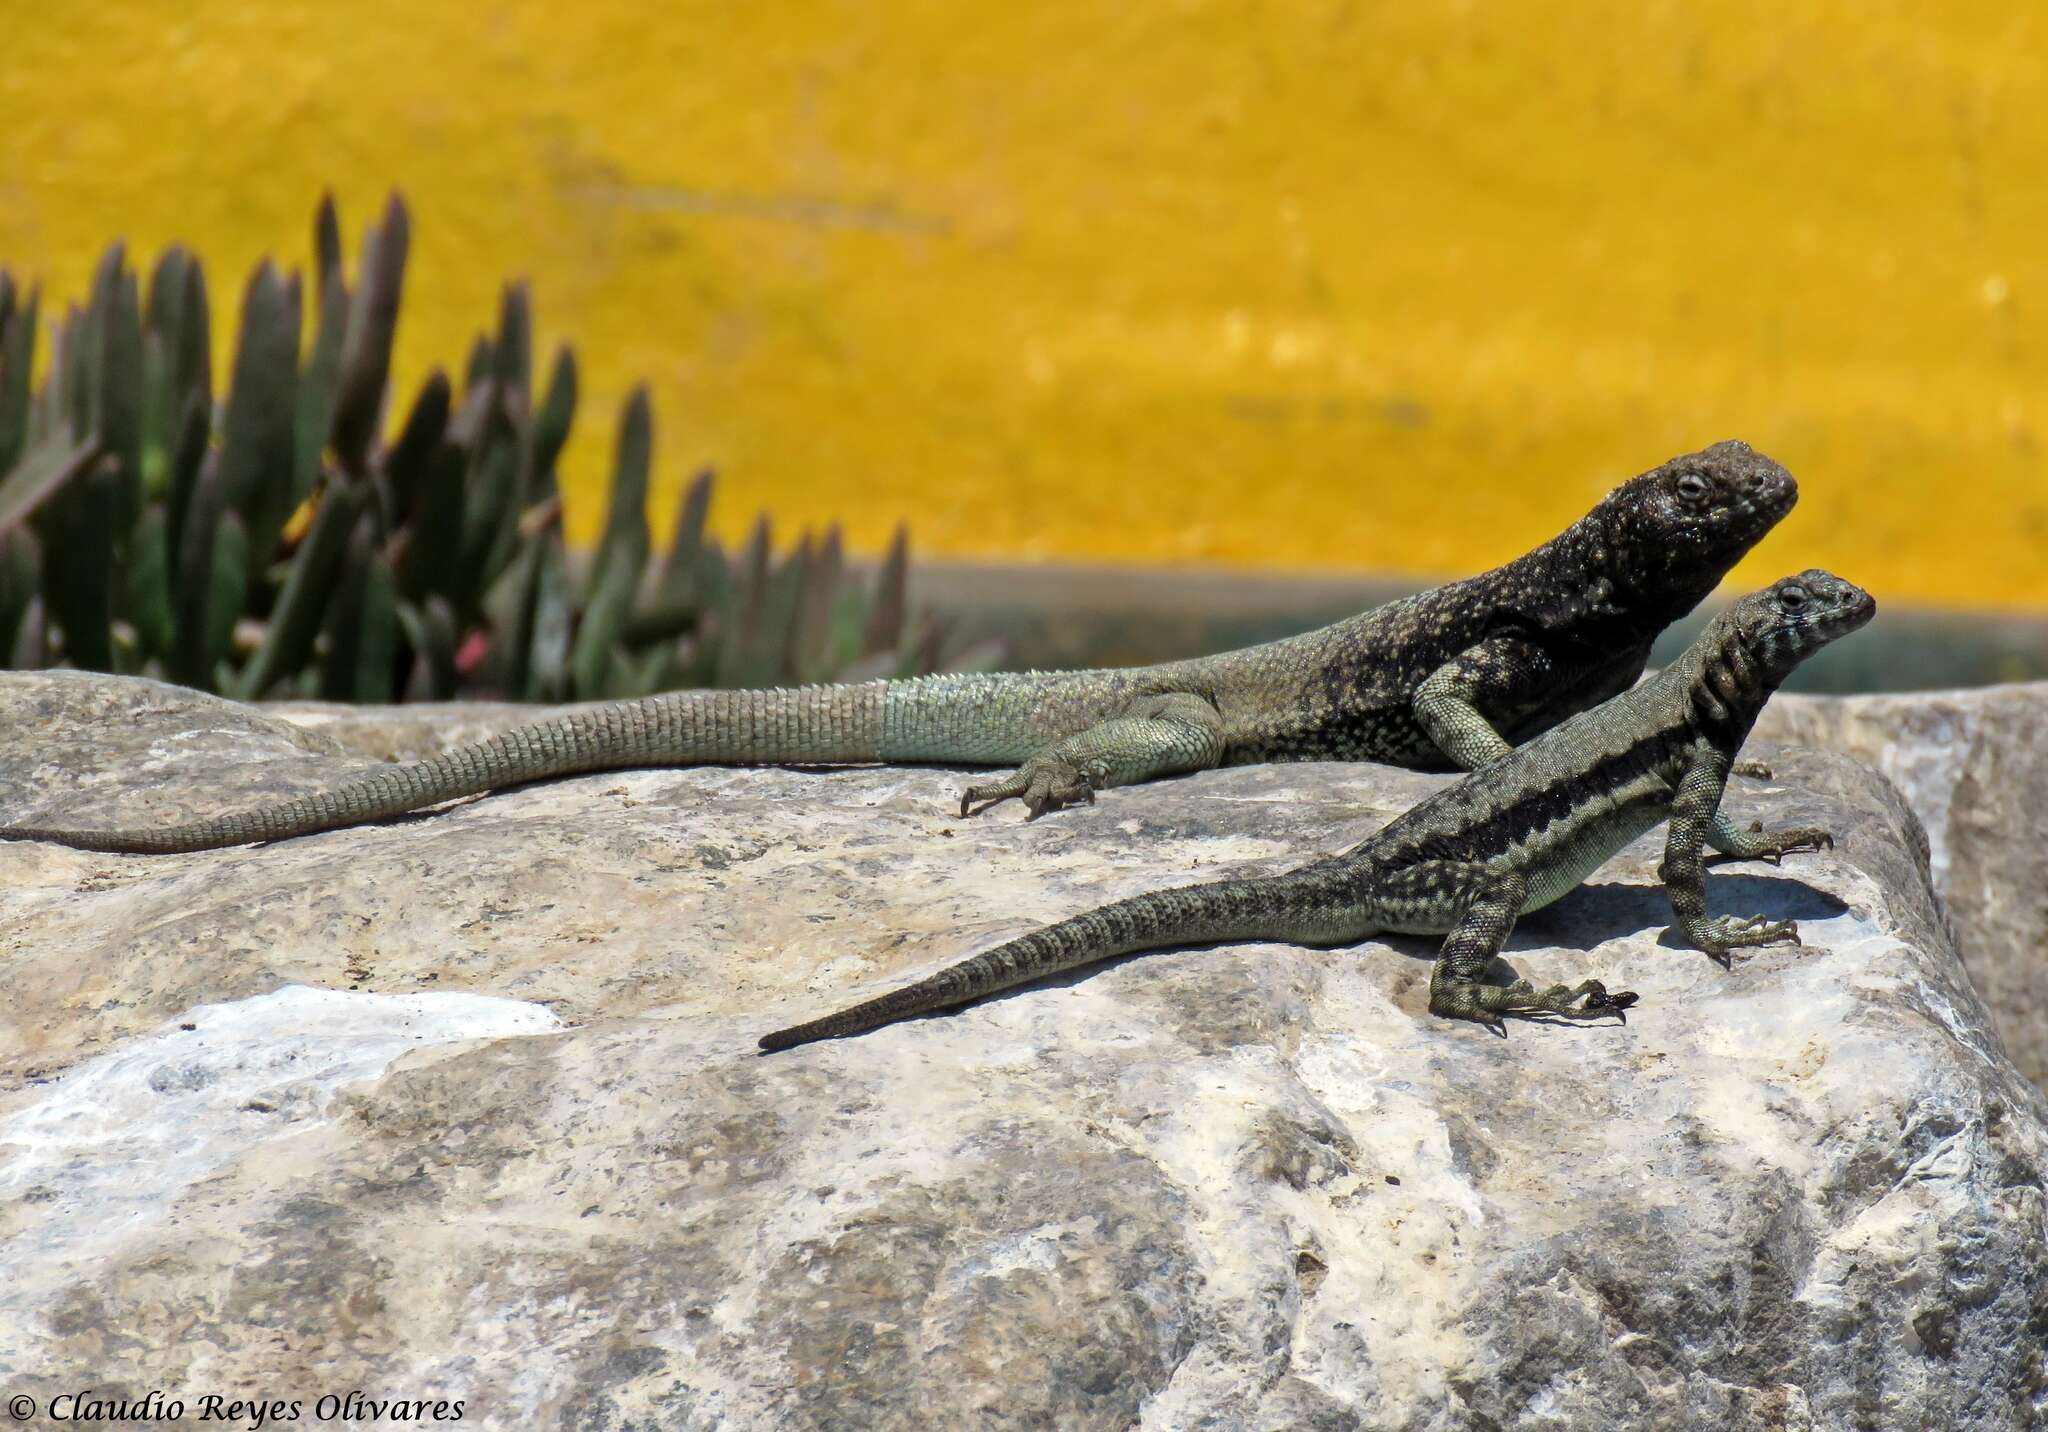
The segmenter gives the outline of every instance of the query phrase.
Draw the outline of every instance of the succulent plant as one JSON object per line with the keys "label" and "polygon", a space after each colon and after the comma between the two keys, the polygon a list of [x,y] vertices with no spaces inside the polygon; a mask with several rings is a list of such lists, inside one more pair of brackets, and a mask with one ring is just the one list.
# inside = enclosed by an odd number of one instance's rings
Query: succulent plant
{"label": "succulent plant", "polygon": [[676,686],[810,682],[991,664],[994,651],[950,652],[942,624],[905,607],[906,541],[902,533],[872,576],[850,572],[836,528],[777,557],[765,516],[736,558],[704,534],[714,477],[703,471],[690,483],[666,551],[656,554],[645,514],[653,452],[653,407],[642,386],[620,413],[609,513],[598,547],[586,557],[566,547],[555,470],[577,408],[577,366],[566,345],[554,353],[538,403],[532,395],[531,308],[523,285],[505,287],[495,332],[475,340],[458,394],[444,371],[431,372],[387,441],[381,435],[410,235],[407,207],[395,195],[365,236],[351,285],[331,198],[315,215],[313,291],[265,260],[247,281],[225,400],[214,398],[208,294],[200,261],[178,246],[158,257],[145,296],[118,242],[99,261],[87,301],[55,319],[44,383],[32,386],[40,298],[0,270],[0,657],[15,668],[58,664],[155,675],[246,699],[292,694],[371,702],[476,695],[551,701],[636,695]]}

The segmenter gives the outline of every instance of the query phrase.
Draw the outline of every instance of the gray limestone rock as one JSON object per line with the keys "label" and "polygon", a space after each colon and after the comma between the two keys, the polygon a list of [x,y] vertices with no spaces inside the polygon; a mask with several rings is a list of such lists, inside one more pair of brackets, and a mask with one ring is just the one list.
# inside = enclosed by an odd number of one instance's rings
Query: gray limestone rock
{"label": "gray limestone rock", "polygon": [[[1505,963],[1538,982],[1592,976],[1643,995],[1626,1026],[1454,1026],[1424,1011],[1430,941],[1395,939],[1332,952],[1257,943],[1131,958],[855,1039],[760,1057],[753,1038],[1085,906],[1170,882],[1277,869],[1353,842],[1445,779],[1341,764],[1238,769],[1131,789],[1049,820],[950,819],[957,772],[640,771],[542,784],[380,826],[176,858],[1,845],[0,948],[10,993],[0,1034],[0,1393],[166,1396],[297,1399],[307,1426],[324,1396],[450,1403],[484,1428],[2016,1428],[2048,1422],[2048,1106],[2012,1067],[1944,931],[1917,822],[1890,784],[1836,754],[1774,751],[1774,783],[1737,786],[1735,815],[1836,830],[1834,851],[1710,873],[1716,910],[1797,917],[1806,939],[1724,971],[1671,939],[1652,836],[1516,932]],[[0,677],[0,816],[165,821],[335,781],[425,735],[355,736],[143,682],[51,673]]]}
{"label": "gray limestone rock", "polygon": [[2048,1090],[2048,683],[2027,683],[1963,690],[1842,697],[1779,696],[1766,710],[1757,736],[1840,751],[1880,770],[1899,787],[1925,823],[1934,883],[1949,913],[1960,952],[2017,1066],[2040,1087]]}

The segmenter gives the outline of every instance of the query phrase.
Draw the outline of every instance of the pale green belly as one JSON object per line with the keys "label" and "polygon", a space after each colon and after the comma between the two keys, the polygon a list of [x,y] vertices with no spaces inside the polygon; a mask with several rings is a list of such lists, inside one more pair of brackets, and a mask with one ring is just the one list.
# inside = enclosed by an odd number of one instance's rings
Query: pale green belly
{"label": "pale green belly", "polygon": [[1614,854],[1665,819],[1669,809],[1662,800],[1637,799],[1597,813],[1590,813],[1567,822],[1568,829],[1552,829],[1543,854],[1528,860],[1524,867],[1530,884],[1521,908],[1524,913],[1545,907],[1570,892],[1601,867]]}

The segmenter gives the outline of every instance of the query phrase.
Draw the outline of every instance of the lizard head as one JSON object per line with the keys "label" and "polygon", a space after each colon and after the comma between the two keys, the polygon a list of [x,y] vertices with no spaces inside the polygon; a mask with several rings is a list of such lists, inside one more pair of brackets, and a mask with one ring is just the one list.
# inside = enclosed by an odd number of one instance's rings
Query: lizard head
{"label": "lizard head", "polygon": [[1617,574],[1638,592],[1664,594],[1690,608],[1709,593],[1733,565],[1794,507],[1798,493],[1796,481],[1781,465],[1740,441],[1730,440],[1669,461],[1621,485],[1603,502],[1611,547],[1628,570]]}
{"label": "lizard head", "polygon": [[1822,569],[1810,569],[1741,598],[1723,617],[1773,685],[1819,649],[1868,623],[1877,611],[1874,599],[1863,589]]}

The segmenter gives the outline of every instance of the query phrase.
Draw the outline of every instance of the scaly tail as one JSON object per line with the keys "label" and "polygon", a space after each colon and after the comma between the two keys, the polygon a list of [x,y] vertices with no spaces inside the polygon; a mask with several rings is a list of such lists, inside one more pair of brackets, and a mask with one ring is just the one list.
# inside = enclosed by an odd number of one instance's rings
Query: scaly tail
{"label": "scaly tail", "polygon": [[181,853],[284,838],[378,820],[500,787],[577,772],[698,763],[857,762],[878,759],[884,682],[787,690],[686,691],[591,707],[513,730],[424,761],[390,768],[332,791],[157,830],[78,830],[22,826],[0,827],[0,839],[50,841],[85,850],[133,853]]}
{"label": "scaly tail", "polygon": [[1232,940],[1270,938],[1308,944],[1335,944],[1364,937],[1372,927],[1349,893],[1354,877],[1342,870],[1315,867],[1281,876],[1221,881],[1137,895],[1050,925],[961,962],[923,980],[829,1016],[761,1037],[759,1048],[771,1052],[814,1041],[862,1033],[899,1020],[945,1008],[1066,970],[1141,950]]}

